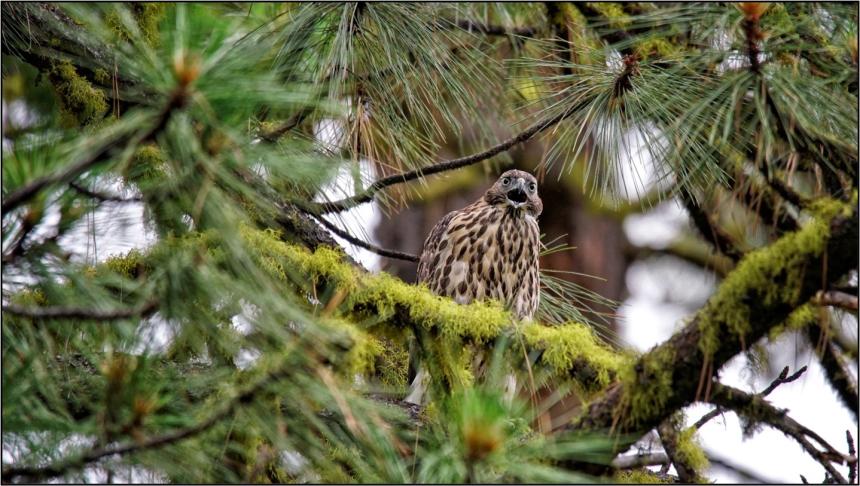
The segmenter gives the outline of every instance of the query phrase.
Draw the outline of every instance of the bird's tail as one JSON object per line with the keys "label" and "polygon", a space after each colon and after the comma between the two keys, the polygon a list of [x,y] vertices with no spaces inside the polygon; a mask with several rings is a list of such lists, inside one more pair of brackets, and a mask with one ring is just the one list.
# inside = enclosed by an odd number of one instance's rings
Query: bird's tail
{"label": "bird's tail", "polygon": [[422,406],[428,401],[429,397],[428,389],[430,382],[430,375],[425,366],[420,366],[410,386],[410,391],[404,401],[415,405]]}

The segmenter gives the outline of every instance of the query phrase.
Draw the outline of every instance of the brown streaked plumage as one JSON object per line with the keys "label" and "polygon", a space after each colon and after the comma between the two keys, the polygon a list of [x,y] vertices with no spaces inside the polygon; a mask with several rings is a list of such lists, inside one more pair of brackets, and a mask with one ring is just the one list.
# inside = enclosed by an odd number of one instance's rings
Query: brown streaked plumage
{"label": "brown streaked plumage", "polygon": [[537,220],[542,211],[542,203],[537,191],[537,181],[531,174],[517,170],[508,170],[492,185],[481,198],[465,208],[447,214],[433,229],[425,242],[418,266],[418,280],[427,284],[434,293],[453,298],[459,303],[466,304],[476,300],[497,299],[521,319],[531,319],[537,309],[539,298],[539,230]]}
{"label": "brown streaked plumage", "polygon": [[[447,214],[432,230],[425,242],[418,266],[418,280],[427,284],[434,293],[453,298],[462,305],[477,300],[497,299],[521,319],[531,320],[539,304],[539,230],[537,220],[542,211],[542,203],[537,191],[537,181],[531,174],[517,170],[509,170],[501,175],[479,200],[464,208]],[[403,401],[421,405],[425,400],[430,376],[422,366],[413,380],[410,393]],[[511,400],[517,388],[514,375],[507,375],[504,395]],[[483,353],[479,353],[475,364],[483,360]]]}

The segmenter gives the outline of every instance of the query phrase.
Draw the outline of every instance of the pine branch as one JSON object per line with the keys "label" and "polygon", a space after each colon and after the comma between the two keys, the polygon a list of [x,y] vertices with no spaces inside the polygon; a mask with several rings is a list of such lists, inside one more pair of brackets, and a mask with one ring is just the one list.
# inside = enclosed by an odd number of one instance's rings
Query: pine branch
{"label": "pine branch", "polygon": [[[610,29],[595,29],[603,40],[610,45],[622,43],[628,44],[632,41],[633,37],[627,30],[620,28],[614,28]],[[573,2],[590,24],[606,25],[609,20],[605,18],[602,13],[587,2]],[[631,56],[634,52],[631,46],[626,45],[618,51],[624,56]]]}
{"label": "pine branch", "polygon": [[305,108],[295,113],[286,121],[277,127],[267,132],[260,133],[260,138],[267,142],[272,143],[276,142],[279,138],[299,125],[313,112],[313,108]]}
{"label": "pine branch", "polygon": [[151,128],[139,136],[126,135],[119,139],[104,144],[91,154],[53,173],[38,178],[9,194],[2,202],[2,215],[5,216],[14,209],[30,200],[43,190],[52,185],[69,182],[88,170],[109,159],[111,150],[116,147],[129,142],[136,144],[144,143],[154,138],[166,125],[173,111],[183,107],[186,100],[185,86],[180,86],[173,93],[157,117],[155,122]]}
{"label": "pine branch", "polygon": [[157,300],[152,300],[136,308],[124,309],[104,310],[89,308],[65,307],[24,307],[12,304],[2,305],[2,312],[33,319],[75,319],[105,321],[148,315],[156,311],[159,304]]}
{"label": "pine branch", "polygon": [[[803,449],[821,464],[832,478],[843,484],[847,483],[846,479],[833,466],[833,462],[841,464],[847,461],[846,456],[838,451],[812,430],[797,422],[786,414],[785,410],[777,409],[759,396],[750,394],[730,386],[714,383],[714,392],[709,401],[727,409],[734,410],[737,414],[757,423],[763,423],[779,430],[799,443]],[[810,442],[815,441],[826,450],[822,451]]]}
{"label": "pine branch", "polygon": [[530,139],[539,133],[553,126],[569,116],[579,108],[578,104],[553,117],[536,123],[522,132],[484,151],[471,155],[445,161],[425,167],[388,176],[376,181],[365,190],[353,196],[336,201],[321,203],[303,203],[306,209],[316,214],[323,214],[333,212],[341,212],[360,204],[372,201],[377,193],[386,187],[403,183],[431,175],[461,168],[486,160]]}
{"label": "pine branch", "polygon": [[206,419],[194,425],[141,441],[122,445],[97,447],[75,458],[67,459],[43,466],[11,466],[4,469],[2,473],[2,478],[4,482],[17,478],[24,478],[29,481],[36,481],[59,476],[78,469],[105,457],[117,455],[119,456],[141,451],[157,449],[203,433],[221,421],[230,416],[241,406],[252,401],[256,394],[272,383],[288,376],[292,371],[280,370],[269,373],[266,377],[235,397],[223,408]]}
{"label": "pine branch", "polygon": [[501,26],[481,23],[470,20],[464,19],[463,20],[439,22],[439,26],[443,27],[452,26],[471,32],[477,32],[485,35],[494,36],[514,36],[530,38],[537,36],[539,30],[534,27],[513,27],[509,28]]}

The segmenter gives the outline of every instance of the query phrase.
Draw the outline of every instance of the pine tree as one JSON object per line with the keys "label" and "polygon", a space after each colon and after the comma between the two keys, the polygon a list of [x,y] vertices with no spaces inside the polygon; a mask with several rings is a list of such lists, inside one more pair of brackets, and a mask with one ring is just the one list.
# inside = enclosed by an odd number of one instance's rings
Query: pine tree
{"label": "pine tree", "polygon": [[[763,424],[785,432],[820,462],[829,481],[856,482],[856,452],[849,432],[847,454],[766,401],[767,393],[804,373],[787,369],[757,396],[719,383],[720,368],[735,355],[759,351],[786,332],[806,335],[838,396],[857,418],[856,347],[840,330],[857,324],[857,7],[843,3],[725,4],[575,3],[462,4],[358,3],[85,4],[3,3],[2,9],[4,103],[2,188],[3,276],[2,362],[3,481],[304,482],[557,482],[666,480],[669,464],[683,483],[704,480],[707,460],[695,436],[697,428],[724,409],[738,413],[750,431]],[[334,235],[390,259],[415,261],[408,248],[379,248],[333,224],[346,210],[372,202],[392,216],[448,185],[464,192],[511,162],[535,172],[555,195],[552,211],[607,214],[612,256],[620,260],[623,242],[617,220],[667,199],[682,203],[697,237],[662,250],[703,267],[721,279],[714,293],[669,340],[640,355],[622,347],[608,315],[621,292],[603,295],[569,274],[544,269],[540,323],[519,323],[494,301],[461,306],[383,272],[371,273],[343,251]],[[68,254],[62,242],[100,208],[120,208],[139,204],[154,235],[152,245],[97,260]],[[417,332],[434,338],[422,357],[434,371],[434,401],[421,409],[404,404],[409,344]],[[655,428],[665,451],[662,474],[618,454]],[[507,365],[522,371],[523,397],[507,404],[500,385]],[[543,263],[566,264],[570,243],[549,232]],[[694,402],[714,403],[715,411],[686,428],[682,410]],[[482,348],[493,356],[486,377],[473,377],[471,355]],[[563,397],[575,399],[565,414],[544,413]]]}

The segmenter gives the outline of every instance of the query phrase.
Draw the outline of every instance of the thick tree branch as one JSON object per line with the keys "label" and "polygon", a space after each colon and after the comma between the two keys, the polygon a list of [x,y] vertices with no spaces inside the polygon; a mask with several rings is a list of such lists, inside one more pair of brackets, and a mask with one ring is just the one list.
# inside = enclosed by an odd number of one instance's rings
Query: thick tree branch
{"label": "thick tree branch", "polygon": [[[709,382],[723,364],[741,351],[745,343],[751,344],[763,337],[774,327],[784,322],[797,306],[813,297],[820,287],[823,276],[834,281],[857,266],[856,244],[858,237],[857,217],[853,213],[849,216],[839,215],[806,227],[746,256],[726,278],[718,291],[682,330],[641,357],[634,366],[635,376],[615,385],[594,401],[571,426],[579,429],[596,430],[613,428],[618,434],[651,430],[677,410],[695,401],[702,390],[702,381]],[[830,231],[823,250],[801,244],[822,231]],[[768,288],[793,289],[775,296],[767,296]],[[768,285],[764,289],[750,279],[754,276],[764,278]],[[654,390],[654,383],[662,383],[659,390]],[[826,258],[824,254],[841,256]]]}
{"label": "thick tree branch", "polygon": [[553,117],[534,124],[522,132],[484,151],[471,155],[445,161],[418,169],[404,172],[385,177],[376,181],[365,190],[353,196],[336,201],[321,203],[305,203],[307,209],[317,214],[344,211],[357,205],[371,201],[378,192],[387,187],[435,174],[460,168],[486,160],[530,139],[539,133],[553,126],[572,114],[579,106],[574,106]]}
{"label": "thick tree branch", "polygon": [[683,425],[680,420],[680,418],[677,414],[662,422],[657,428],[658,434],[668,457],[674,465],[679,477],[680,481],[686,483],[697,483],[701,481],[700,471],[696,471],[692,464],[688,463],[678,449],[679,434],[678,431]]}

